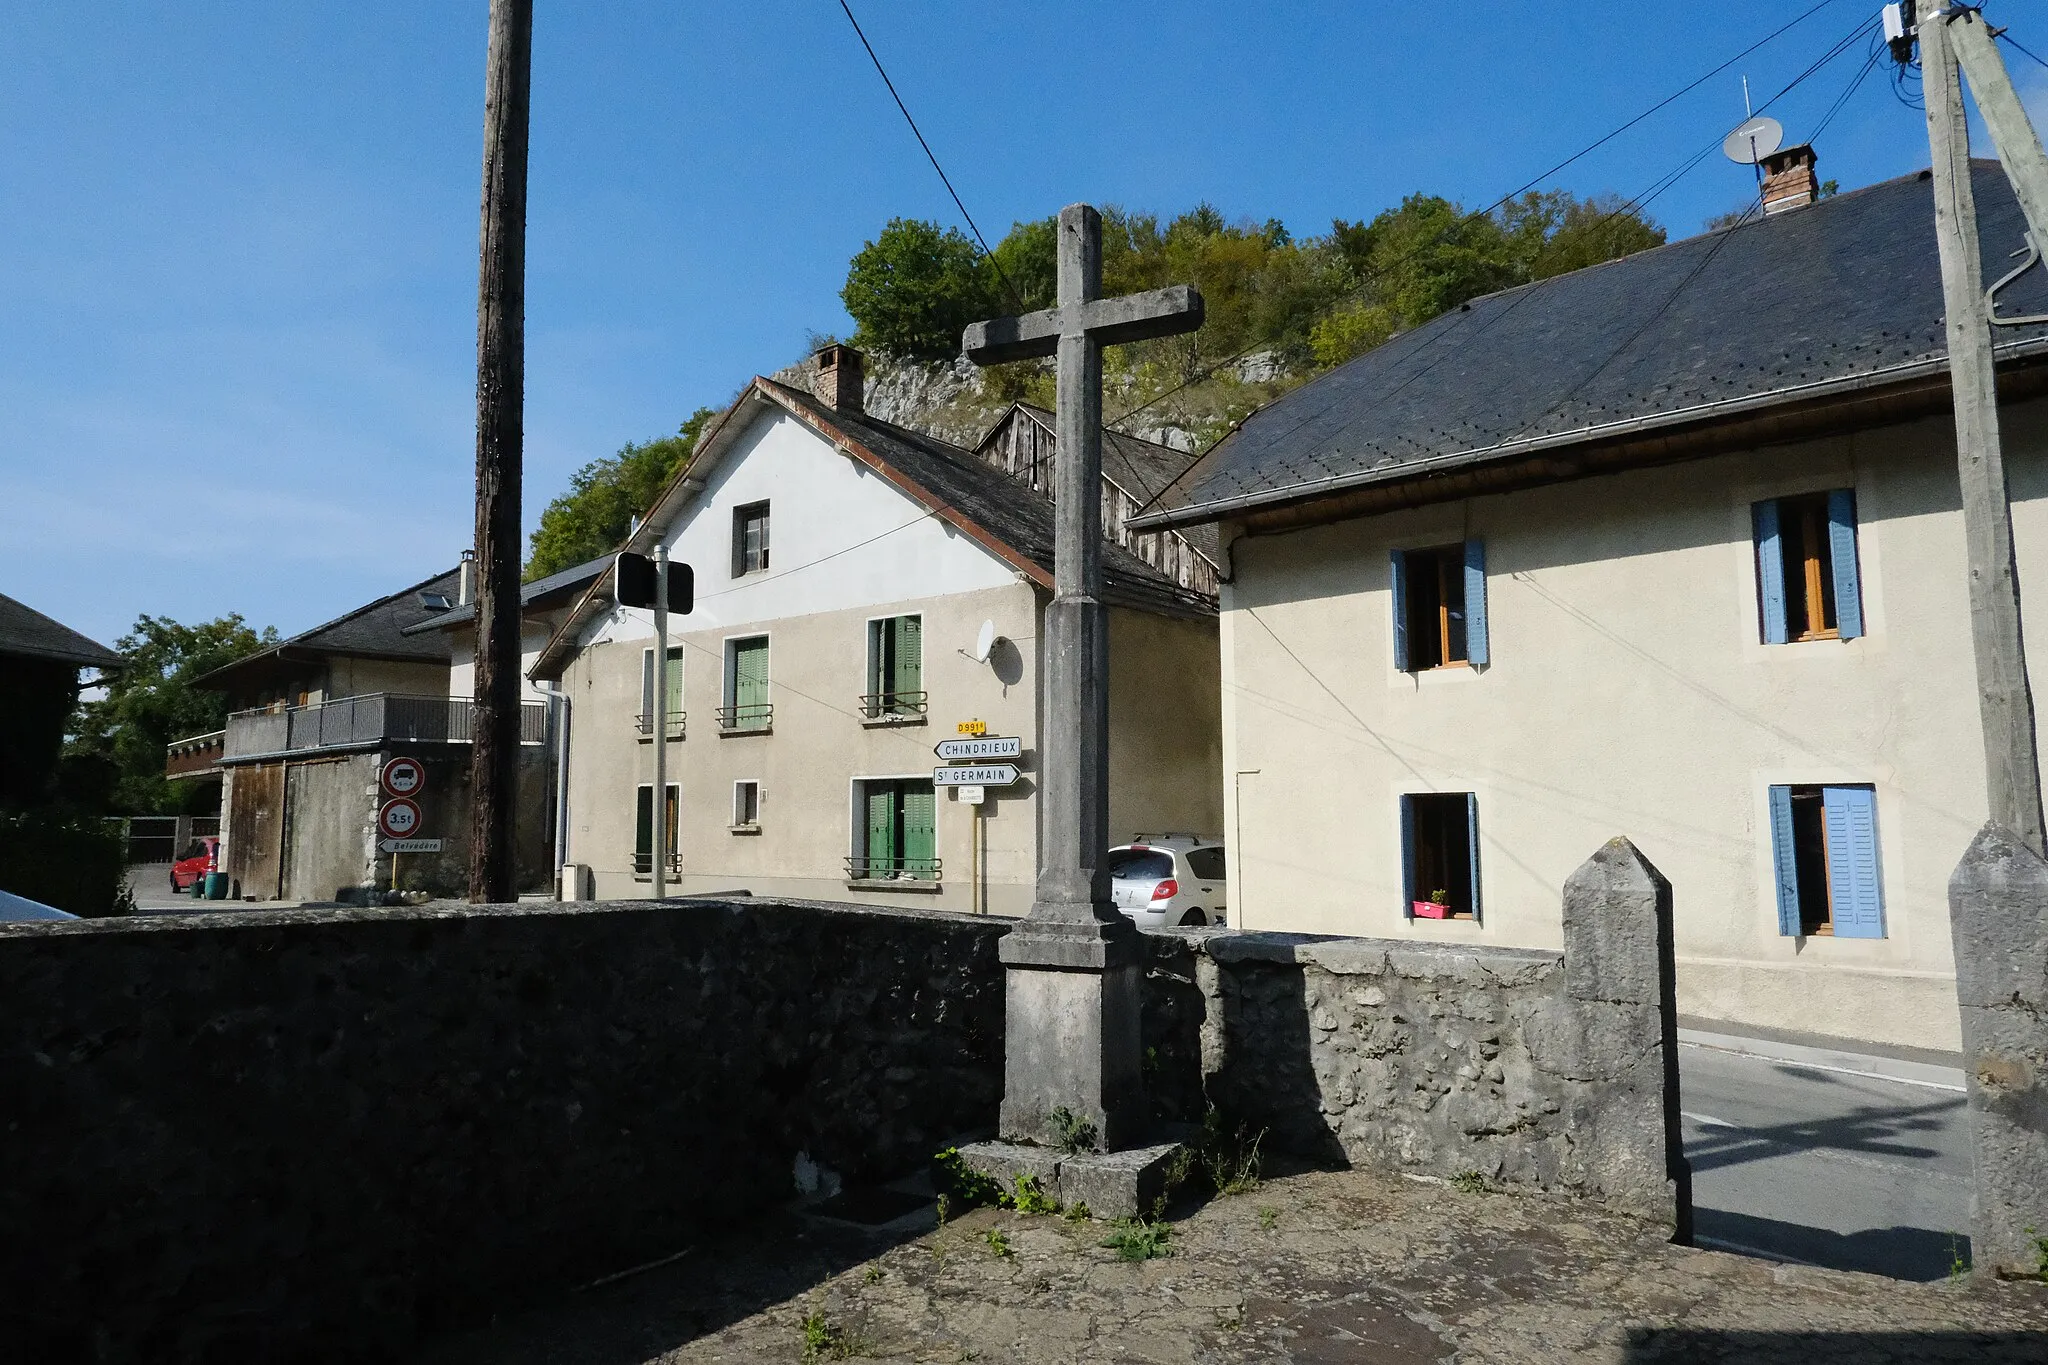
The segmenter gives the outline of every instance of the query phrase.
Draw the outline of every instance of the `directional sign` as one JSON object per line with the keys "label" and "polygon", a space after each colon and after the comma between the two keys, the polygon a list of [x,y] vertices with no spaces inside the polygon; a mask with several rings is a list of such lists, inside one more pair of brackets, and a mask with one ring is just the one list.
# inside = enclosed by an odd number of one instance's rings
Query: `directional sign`
{"label": "directional sign", "polygon": [[419,795],[424,789],[426,775],[422,764],[416,759],[408,757],[393,757],[385,763],[380,772],[380,781],[385,793],[395,797],[411,797]]}
{"label": "directional sign", "polygon": [[399,797],[386,802],[380,810],[378,820],[379,831],[383,836],[393,839],[404,839],[414,835],[423,823],[421,808],[411,798]]}
{"label": "directional sign", "polygon": [[957,766],[934,769],[933,782],[937,787],[1004,786],[1015,784],[1020,771],[1011,763],[976,766]]}
{"label": "directional sign", "polygon": [[379,843],[380,850],[386,853],[423,852],[442,852],[443,841],[438,838],[386,838]]}
{"label": "directional sign", "polygon": [[1021,738],[989,736],[985,737],[944,740],[934,746],[934,752],[940,759],[949,761],[1012,758],[1022,756]]}

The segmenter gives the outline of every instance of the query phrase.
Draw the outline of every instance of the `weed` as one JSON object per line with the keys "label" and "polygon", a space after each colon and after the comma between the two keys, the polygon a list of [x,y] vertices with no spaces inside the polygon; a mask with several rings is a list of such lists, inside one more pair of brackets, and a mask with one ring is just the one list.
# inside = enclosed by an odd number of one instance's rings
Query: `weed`
{"label": "weed", "polygon": [[1039,1177],[1026,1173],[1018,1175],[1015,1180],[1015,1194],[1010,1204],[1019,1212],[1026,1214],[1052,1214],[1060,1211],[1060,1206],[1056,1200],[1044,1193]]}
{"label": "weed", "polygon": [[1067,1206],[1063,1213],[1063,1217],[1070,1222],[1088,1221],[1092,1216],[1088,1206],[1085,1202],[1078,1202],[1072,1205]]}
{"label": "weed", "polygon": [[1116,1219],[1109,1235],[1100,1245],[1115,1249],[1120,1259],[1126,1261],[1143,1261],[1172,1254],[1168,1244],[1172,1227],[1154,1218],[1141,1218]]}
{"label": "weed", "polygon": [[1950,1282],[1960,1281],[1966,1274],[1971,1266],[1962,1249],[1960,1236],[1952,1233],[1950,1237],[1951,1264],[1948,1275]]}
{"label": "weed", "polygon": [[1476,1170],[1466,1170],[1453,1175],[1448,1182],[1451,1188],[1461,1193],[1472,1194],[1489,1192],[1493,1187],[1492,1182],[1483,1174]]}
{"label": "weed", "polygon": [[936,1203],[936,1212],[937,1222],[943,1226],[950,1218],[950,1200],[948,1195],[942,1193],[937,1196]]}
{"label": "weed", "polygon": [[1056,1145],[1064,1154],[1072,1155],[1085,1151],[1093,1151],[1097,1149],[1098,1131],[1092,1121],[1075,1114],[1064,1105],[1051,1110],[1049,1117]]}
{"label": "weed", "polygon": [[2024,1230],[2032,1245],[2036,1258],[2035,1274],[2048,1281],[2048,1238],[2038,1234],[2036,1227],[2028,1226]]}
{"label": "weed", "polygon": [[1278,1207],[1268,1205],[1260,1207],[1258,1211],[1259,1224],[1262,1229],[1270,1231],[1276,1227],[1279,1215]]}
{"label": "weed", "polygon": [[1000,1228],[989,1228],[983,1236],[992,1253],[998,1258],[1013,1257],[1014,1253],[1004,1230]]}
{"label": "weed", "polygon": [[865,1340],[830,1322],[821,1311],[813,1311],[806,1316],[801,1325],[803,1361],[808,1362],[851,1359],[869,1354],[869,1345]]}
{"label": "weed", "polygon": [[880,1282],[884,1277],[884,1272],[880,1266],[875,1264],[870,1264],[866,1269],[864,1275],[864,1283],[873,1284]]}
{"label": "weed", "polygon": [[[1229,1125],[1221,1112],[1211,1107],[1205,1115],[1200,1129],[1186,1153],[1199,1167],[1205,1182],[1214,1194],[1227,1196],[1250,1192],[1259,1186],[1261,1167],[1260,1147],[1265,1133],[1264,1129],[1253,1130],[1247,1122]],[[1188,1173],[1186,1163],[1178,1161],[1168,1172],[1169,1189]]]}
{"label": "weed", "polygon": [[940,1195],[940,1222],[975,1207],[986,1206],[1007,1207],[1012,1202],[996,1180],[970,1167],[957,1149],[948,1147],[933,1156],[933,1179]]}

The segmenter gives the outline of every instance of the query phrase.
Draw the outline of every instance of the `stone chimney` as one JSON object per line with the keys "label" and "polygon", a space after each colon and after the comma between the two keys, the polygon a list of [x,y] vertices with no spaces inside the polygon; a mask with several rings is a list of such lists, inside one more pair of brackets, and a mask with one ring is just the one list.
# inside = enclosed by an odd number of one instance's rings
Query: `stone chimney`
{"label": "stone chimney", "polygon": [[864,413],[864,361],[861,352],[842,344],[834,344],[821,349],[814,357],[813,393],[818,400],[834,410],[858,415]]}
{"label": "stone chimney", "polygon": [[461,553],[457,591],[457,605],[470,605],[474,600],[476,584],[476,558],[474,549],[466,549]]}
{"label": "stone chimney", "polygon": [[1819,194],[1815,171],[1816,155],[1810,145],[1803,144],[1781,149],[1762,158],[1760,164],[1764,174],[1762,194],[1765,216],[1814,203]]}

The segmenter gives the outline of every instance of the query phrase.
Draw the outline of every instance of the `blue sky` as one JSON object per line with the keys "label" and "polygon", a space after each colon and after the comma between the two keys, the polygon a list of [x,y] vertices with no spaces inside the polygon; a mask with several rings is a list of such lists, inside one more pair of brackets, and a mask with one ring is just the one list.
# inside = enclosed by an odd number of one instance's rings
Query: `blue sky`
{"label": "blue sky", "polygon": [[[109,643],[143,612],[195,621],[231,611],[291,633],[450,565],[470,538],[478,185],[485,0],[70,5],[0,0],[0,576],[0,589]],[[1503,194],[1777,27],[1797,8],[1754,0],[1612,8],[1536,0],[1463,0],[1453,6],[1204,3],[975,5],[865,0],[854,8],[968,205],[990,236],[1079,198],[1172,214],[1207,199],[1231,216],[1278,217],[1304,235],[1428,189],[1476,206]],[[584,461],[653,435],[800,355],[807,332],[847,327],[837,296],[848,258],[892,216],[956,216],[833,0],[761,0],[745,5],[538,2],[528,277],[526,524]],[[1839,0],[1762,52],[1547,183],[1635,195],[1742,118],[1741,72],[1762,97],[1799,73],[1876,6]],[[1820,139],[1821,173],[1852,189],[1926,164],[1925,130],[1877,71]],[[1714,155],[1650,208],[1678,237],[1750,194],[1749,172]],[[1862,41],[1773,110],[1802,138],[1850,81]],[[2034,50],[2048,53],[2048,19],[2004,1],[1991,10]],[[2013,58],[2023,85],[2046,72]]]}

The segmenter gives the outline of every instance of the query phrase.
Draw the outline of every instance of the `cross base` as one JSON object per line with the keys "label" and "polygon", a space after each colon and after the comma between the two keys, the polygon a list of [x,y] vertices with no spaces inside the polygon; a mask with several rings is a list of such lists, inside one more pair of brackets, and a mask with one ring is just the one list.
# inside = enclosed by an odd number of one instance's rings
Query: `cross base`
{"label": "cross base", "polygon": [[1007,1139],[1052,1147],[1069,1138],[1052,1119],[1059,1108],[1093,1129],[1097,1146],[1110,1153],[1132,1146],[1146,1137],[1150,1118],[1143,1085],[1140,1030],[1141,986],[1140,941],[1134,925],[1118,914],[1119,924],[1039,916],[1042,908],[1071,914],[1074,907],[1034,907],[1033,913],[998,944],[1005,967],[1006,1023],[1005,1090],[1000,1112],[1000,1132]]}

